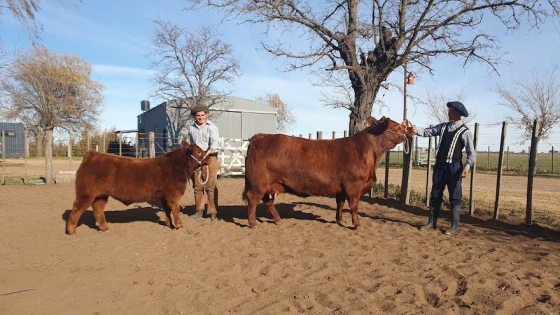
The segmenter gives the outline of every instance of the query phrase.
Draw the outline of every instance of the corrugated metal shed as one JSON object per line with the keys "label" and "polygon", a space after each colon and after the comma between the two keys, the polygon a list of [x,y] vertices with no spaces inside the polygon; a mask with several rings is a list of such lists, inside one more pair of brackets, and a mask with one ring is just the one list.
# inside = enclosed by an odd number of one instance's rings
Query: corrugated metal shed
{"label": "corrugated metal shed", "polygon": [[[0,122],[0,144],[2,140],[1,137],[1,131],[4,131],[5,135],[5,142],[6,158],[17,158],[24,157],[25,152],[24,133],[24,127],[23,123],[10,123]],[[0,158],[2,155],[2,145],[0,145]]]}

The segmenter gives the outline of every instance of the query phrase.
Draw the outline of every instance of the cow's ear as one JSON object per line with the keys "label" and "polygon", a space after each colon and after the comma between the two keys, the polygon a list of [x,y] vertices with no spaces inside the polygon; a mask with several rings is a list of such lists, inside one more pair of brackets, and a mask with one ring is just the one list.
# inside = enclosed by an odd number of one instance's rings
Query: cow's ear
{"label": "cow's ear", "polygon": [[185,140],[184,139],[181,143],[181,146],[183,150],[187,149],[189,146],[189,142]]}
{"label": "cow's ear", "polygon": [[368,126],[371,126],[375,124],[375,122],[376,124],[378,120],[375,118],[371,116],[367,118]]}

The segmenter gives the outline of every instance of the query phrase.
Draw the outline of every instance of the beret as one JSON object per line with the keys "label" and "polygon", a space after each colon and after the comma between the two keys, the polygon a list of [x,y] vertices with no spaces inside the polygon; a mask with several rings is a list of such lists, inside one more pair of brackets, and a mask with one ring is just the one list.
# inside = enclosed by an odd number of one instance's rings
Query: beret
{"label": "beret", "polygon": [[447,102],[447,107],[451,107],[458,111],[460,115],[464,117],[468,117],[468,112],[464,105],[461,102],[457,101]]}
{"label": "beret", "polygon": [[207,113],[209,113],[209,108],[207,106],[203,105],[197,105],[191,109],[191,115],[194,116],[195,116],[197,112],[203,111]]}

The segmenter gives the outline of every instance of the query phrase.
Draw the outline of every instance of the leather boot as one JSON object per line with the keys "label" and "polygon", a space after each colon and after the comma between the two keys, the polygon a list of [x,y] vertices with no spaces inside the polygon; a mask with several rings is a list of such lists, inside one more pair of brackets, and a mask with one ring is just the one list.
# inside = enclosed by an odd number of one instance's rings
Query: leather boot
{"label": "leather boot", "polygon": [[196,211],[195,214],[194,214],[189,217],[195,219],[199,218],[202,218],[205,204],[204,198],[205,198],[203,191],[195,188],[195,194],[194,192],[195,200],[195,207]]}
{"label": "leather boot", "polygon": [[452,208],[452,224],[450,228],[445,231],[445,234],[450,235],[454,235],[458,233],[458,226],[460,217],[461,207],[460,205],[454,205]]}
{"label": "leather boot", "polygon": [[211,219],[211,221],[216,221],[217,219],[217,213],[218,197],[217,188],[216,188],[212,191],[207,191],[208,203],[207,213],[208,213]]}
{"label": "leather boot", "polygon": [[432,206],[431,208],[430,206],[429,218],[428,223],[420,228],[420,230],[422,230],[426,231],[433,230],[436,228],[436,224],[439,214],[439,208],[437,208]]}

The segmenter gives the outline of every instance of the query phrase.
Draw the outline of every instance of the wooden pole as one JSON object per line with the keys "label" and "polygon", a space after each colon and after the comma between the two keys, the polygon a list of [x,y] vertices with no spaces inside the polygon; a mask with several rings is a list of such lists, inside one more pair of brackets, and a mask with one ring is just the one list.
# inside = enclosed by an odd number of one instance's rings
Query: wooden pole
{"label": "wooden pole", "polygon": [[135,157],[138,158],[139,156],[139,134],[140,133],[136,132],[135,149]]}
{"label": "wooden pole", "polygon": [[344,132],[344,137],[347,137],[348,132],[346,129]]}
{"label": "wooden pole", "polygon": [[[477,163],[474,163],[474,164],[471,168],[470,186],[469,193],[469,215],[473,215],[474,211],[474,206],[473,189],[475,182],[476,167]],[[477,154],[477,150],[479,131],[479,124],[475,122],[474,138],[473,142],[475,155]]]}
{"label": "wooden pole", "polygon": [[429,137],[428,149],[427,156],[427,162],[426,183],[426,191],[425,189],[426,197],[426,206],[429,207],[430,203],[430,181],[431,175],[431,152],[433,143],[432,138],[434,137]]}
{"label": "wooden pole", "polygon": [[119,144],[119,156],[122,156],[122,134],[123,133],[119,134],[118,138]]}
{"label": "wooden pole", "polygon": [[317,139],[322,139],[322,131],[317,131]]}
{"label": "wooden pole", "polygon": [[150,158],[154,158],[155,156],[155,136],[154,132],[150,132],[149,135],[149,156]]}
{"label": "wooden pole", "polygon": [[533,126],[531,142],[530,150],[529,167],[528,175],[527,192],[526,217],[526,225],[532,225],[532,200],[533,184],[535,168],[537,151],[537,145],[539,133],[539,121],[535,118]]}
{"label": "wooden pole", "polygon": [[1,139],[0,137],[1,142],[2,160],[3,161],[2,166],[3,164],[2,171],[2,185],[5,185],[5,181],[6,163],[6,157],[5,150],[6,152],[5,139],[5,132],[3,129],[1,132]]}
{"label": "wooden pole", "polygon": [[91,135],[88,130],[87,135],[87,147],[84,153],[91,150]]}
{"label": "wooden pole", "polygon": [[510,168],[509,167],[509,156],[510,150],[509,146],[507,146],[506,161],[506,170],[508,170],[508,172]]}
{"label": "wooden pole", "polygon": [[334,130],[332,133],[332,139],[336,139],[336,133]]}
{"label": "wooden pole", "polygon": [[552,155],[551,159],[552,157],[551,168],[551,173],[554,174],[554,146],[552,146]]}
{"label": "wooden pole", "polygon": [[401,189],[400,200],[401,204],[408,205],[410,198],[410,184],[412,165],[412,153],[414,146],[414,142],[416,137],[414,137],[403,143],[403,148],[407,147],[407,153],[403,153],[403,173],[401,185]]}
{"label": "wooden pole", "polygon": [[497,220],[499,216],[499,202],[500,198],[501,182],[503,170],[503,164],[504,150],[505,142],[507,131],[507,123],[505,120],[502,125],[502,129],[501,136],[499,156],[497,174],[496,191],[495,200],[493,220]]}
{"label": "wooden pole", "polygon": [[312,133],[309,133],[308,138],[308,139],[312,139]]}
{"label": "wooden pole", "polygon": [[490,169],[490,146],[488,146],[487,153],[487,165],[489,171]]}
{"label": "wooden pole", "polygon": [[384,198],[388,198],[389,194],[389,173],[390,155],[391,151],[390,150],[385,153],[385,167],[384,186]]}
{"label": "wooden pole", "polygon": [[27,133],[24,131],[23,135],[24,139],[25,150],[24,155],[24,178],[23,180],[24,184],[27,184],[27,159],[29,155],[29,146],[28,142]]}
{"label": "wooden pole", "polygon": [[69,160],[69,170],[71,170],[72,166],[72,137],[69,138],[68,147],[68,153],[67,153]]}

